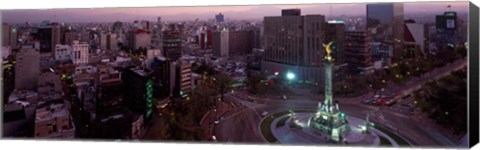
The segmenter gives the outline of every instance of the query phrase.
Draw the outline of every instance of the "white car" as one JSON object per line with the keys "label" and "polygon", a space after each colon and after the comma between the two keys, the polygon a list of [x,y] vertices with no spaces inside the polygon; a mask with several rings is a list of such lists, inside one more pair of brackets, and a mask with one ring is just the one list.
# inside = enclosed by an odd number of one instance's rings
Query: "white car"
{"label": "white car", "polygon": [[269,112],[263,111],[262,116],[266,116],[268,113]]}

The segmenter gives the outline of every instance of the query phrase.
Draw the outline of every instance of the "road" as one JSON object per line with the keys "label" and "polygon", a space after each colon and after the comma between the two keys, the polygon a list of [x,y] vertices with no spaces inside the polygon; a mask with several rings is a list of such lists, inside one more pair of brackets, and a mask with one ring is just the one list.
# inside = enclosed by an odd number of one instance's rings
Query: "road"
{"label": "road", "polygon": [[[258,126],[263,117],[261,113],[266,112],[271,113],[293,109],[316,109],[318,102],[317,100],[295,99],[282,100],[277,98],[256,99],[254,103],[234,94],[227,94],[226,98],[237,102],[245,106],[244,109],[239,109],[228,111],[223,115],[224,119],[213,129],[218,140],[223,142],[246,143],[266,143],[258,128]],[[416,146],[454,146],[453,142],[449,140],[433,130],[422,126],[417,122],[413,120],[408,116],[399,112],[392,111],[385,108],[382,112],[385,123],[396,127],[393,132],[396,132],[412,144]],[[395,96],[409,94],[421,86],[425,82],[432,79],[438,79],[443,76],[448,75],[451,71],[458,70],[466,65],[467,61],[463,59],[436,69],[420,78],[415,78],[403,85],[389,86],[386,90],[392,91]],[[378,107],[362,105],[360,102],[365,95],[354,98],[340,100],[340,109],[348,115],[361,118],[365,118],[367,113],[378,109]]]}

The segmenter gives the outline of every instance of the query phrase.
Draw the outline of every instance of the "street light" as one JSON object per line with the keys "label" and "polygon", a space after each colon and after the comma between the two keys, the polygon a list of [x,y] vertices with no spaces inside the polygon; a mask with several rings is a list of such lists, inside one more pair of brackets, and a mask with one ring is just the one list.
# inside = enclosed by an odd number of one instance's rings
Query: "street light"
{"label": "street light", "polygon": [[295,74],[294,74],[290,72],[288,72],[287,75],[287,79],[291,80],[295,79]]}

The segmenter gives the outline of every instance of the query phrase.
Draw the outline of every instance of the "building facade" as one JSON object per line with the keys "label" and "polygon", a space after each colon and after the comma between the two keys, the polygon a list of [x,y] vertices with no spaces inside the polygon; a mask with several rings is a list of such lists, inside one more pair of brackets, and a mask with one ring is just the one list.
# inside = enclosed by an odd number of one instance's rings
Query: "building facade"
{"label": "building facade", "polygon": [[264,61],[262,63],[262,70],[268,71],[272,73],[276,70],[279,70],[282,76],[291,71],[296,71],[297,81],[301,81],[312,82],[321,81],[323,76],[321,57],[324,53],[324,48],[322,43],[325,39],[324,29],[325,23],[325,17],[322,15],[312,15],[300,16],[300,10],[295,9],[293,10],[282,10],[282,16],[270,17],[264,17],[264,35],[265,41],[264,45],[265,49]]}
{"label": "building facade", "polygon": [[404,12],[403,3],[377,3],[375,4],[367,4],[367,30],[371,36],[373,42],[381,42],[393,46],[393,61],[400,60],[403,54],[404,46]]}
{"label": "building facade", "polygon": [[24,49],[20,49],[16,54],[15,75],[15,88],[18,89],[25,89],[36,90],[38,82],[39,71],[40,63],[40,54],[38,49],[30,48],[26,48]]}
{"label": "building facade", "polygon": [[370,47],[371,38],[368,32],[362,31],[346,31],[345,34],[345,57],[349,67],[351,71],[356,72],[358,72],[362,74],[366,74],[371,73],[372,69],[373,69],[371,51],[371,45]]}
{"label": "building facade", "polygon": [[78,41],[74,41],[73,45],[72,46],[73,57],[72,59],[74,64],[88,64],[89,56],[89,45],[85,43],[79,43]]}
{"label": "building facade", "polygon": [[57,44],[55,47],[55,60],[62,62],[64,62],[72,60],[72,49],[69,45],[65,45]]}

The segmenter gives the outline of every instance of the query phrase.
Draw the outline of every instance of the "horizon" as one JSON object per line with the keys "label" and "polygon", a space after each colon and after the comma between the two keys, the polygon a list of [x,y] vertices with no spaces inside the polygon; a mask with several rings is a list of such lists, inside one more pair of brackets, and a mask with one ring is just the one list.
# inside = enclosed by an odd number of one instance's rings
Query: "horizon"
{"label": "horizon", "polygon": [[[2,16],[2,22],[14,24],[23,23],[28,21],[32,23],[39,23],[45,20],[49,20],[53,22],[76,23],[102,22],[103,23],[119,21],[124,22],[130,22],[136,20],[143,20],[156,21],[156,17],[161,17],[163,21],[182,21],[199,19],[204,20],[212,19],[216,14],[221,13],[225,16],[225,19],[238,20],[260,20],[267,16],[280,16],[282,9],[292,9],[296,8],[301,9],[302,15],[311,14],[320,14],[329,17],[336,17],[344,15],[349,16],[366,16],[366,4],[372,3],[358,3],[356,4],[310,4],[288,5],[251,5],[229,6],[175,6],[167,7],[163,6],[159,7],[123,8],[78,8],[56,9],[20,10],[4,10],[0,12]],[[404,14],[407,15],[421,14],[440,13],[451,10],[461,13],[468,12],[468,2],[462,1],[458,2],[404,2]],[[446,8],[447,5],[451,5],[451,8]],[[422,9],[428,7],[430,9]]]}

